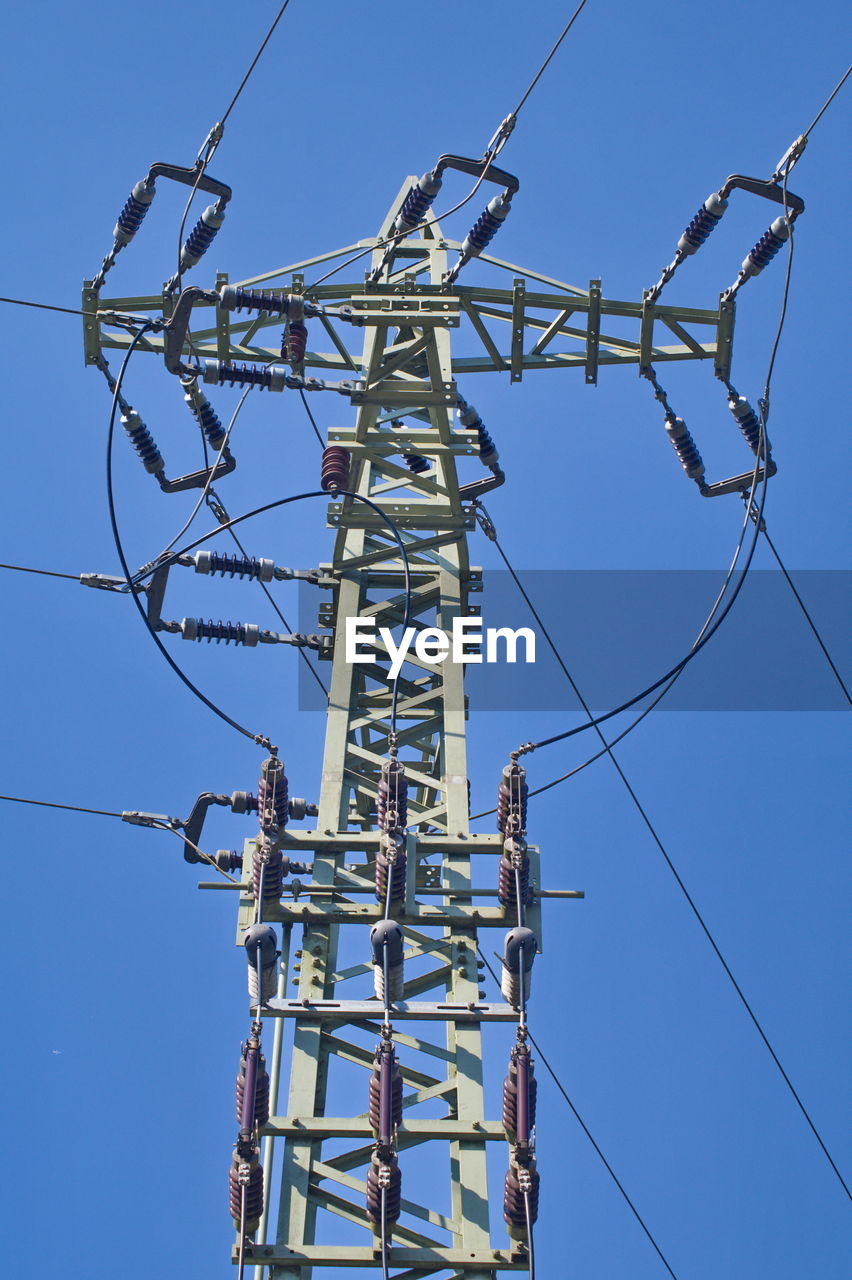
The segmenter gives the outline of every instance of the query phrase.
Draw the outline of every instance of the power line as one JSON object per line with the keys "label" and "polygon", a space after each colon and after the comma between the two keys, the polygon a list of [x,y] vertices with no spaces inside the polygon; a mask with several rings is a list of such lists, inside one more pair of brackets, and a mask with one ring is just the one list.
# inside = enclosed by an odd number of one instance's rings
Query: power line
{"label": "power line", "polygon": [[802,137],[806,140],[812,131],[832,102],[852,72],[852,65],[850,65],[840,80],[823,105],[810,125],[805,131]]}
{"label": "power line", "polygon": [[848,702],[852,705],[852,697],[838,670],[818,629],[782,560],[764,525],[761,531],[791,590],[835,677]]}
{"label": "power line", "polygon": [[[527,1036],[534,1046],[543,1064],[568,1105],[604,1166],[673,1280],[677,1280],[676,1275],[639,1212],[578,1111],[549,1061],[531,1032],[527,1029]],[[498,988],[500,983],[489,961],[481,949],[477,948],[479,956]]]}
{"label": "power line", "polygon": [[230,716],[202,692],[190,679],[173,658],[152,625],[134,587],[130,569],[125,554],[117,522],[113,487],[112,460],[116,412],[121,387],[126,370],[138,343],[149,326],[145,324],[135,336],[129,346],[122,362],[112,399],[107,439],[106,464],[108,507],[114,542],[128,590],[145,626],[164,658],[187,688],[218,717],[242,735],[272,752],[272,744],[267,736],[254,733]]}
{"label": "power line", "polygon": [[588,0],[581,1],[537,72],[512,114],[516,117],[524,105],[547,67],[559,48],[562,42],[585,6]]}
{"label": "power line", "polygon": [[79,806],[5,795],[0,795],[0,801],[6,801],[44,807],[48,807],[122,819],[122,812],[109,811]]}
{"label": "power line", "polygon": [[[676,868],[660,837],[600,728],[597,722],[594,727],[603,745],[603,750],[609,757],[620,778],[688,904],[723,968],[742,1004],[765,1045],[789,1090],[844,1190],[851,1200],[850,1191],[799,1095],[786,1072],[752,1008],[732,972],[703,917]],[[558,649],[497,540],[494,541],[497,548],[560,666],[587,715],[591,717],[591,711],[569,671]]]}
{"label": "power line", "polygon": [[289,4],[290,0],[285,0],[268,30],[237,90],[231,100],[222,118],[220,123],[224,125],[247,83],[255,68],[279,22]]}
{"label": "power line", "polygon": [[57,578],[68,579],[79,583],[80,580],[79,575],[75,575],[29,567],[10,564],[0,564],[0,569],[24,572],[44,576],[51,576]]}

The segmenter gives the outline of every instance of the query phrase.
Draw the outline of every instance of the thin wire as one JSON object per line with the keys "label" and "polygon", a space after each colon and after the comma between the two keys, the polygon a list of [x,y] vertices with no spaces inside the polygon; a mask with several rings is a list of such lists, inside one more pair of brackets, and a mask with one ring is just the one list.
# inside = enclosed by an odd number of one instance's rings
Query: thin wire
{"label": "thin wire", "polygon": [[221,119],[220,123],[224,125],[234,106],[239,98],[274,31],[289,4],[290,0],[285,0],[262,42],[244,77]]}
{"label": "thin wire", "polygon": [[210,462],[202,429],[202,437],[204,444],[205,464],[208,470],[208,474],[198,499],[189,516],[182,526],[157,557],[157,562],[163,559],[190,527],[205,501],[212,485],[213,475],[229,443],[230,437],[238,416],[250,391],[254,388],[249,384],[242,394],[234,410],[218,452],[212,466],[206,465]]}
{"label": "thin wire", "polygon": [[535,1260],[534,1245],[529,1192],[525,1190],[524,1195],[525,1214],[527,1234],[528,1266],[528,1272],[529,1280],[535,1280]]}
{"label": "thin wire", "polygon": [[107,811],[85,807],[5,795],[0,795],[0,801],[4,801],[20,803],[42,807],[48,807],[104,816],[108,816],[120,819],[123,817],[122,812]]}
{"label": "thin wire", "polygon": [[524,105],[553,57],[576,20],[585,6],[588,0],[582,0],[576,9],[554,45],[531,82],[512,114],[516,117]]}
{"label": "thin wire", "polygon": [[816,625],[796,587],[764,525],[761,531],[789,586],[834,675],[848,702],[852,705],[852,698],[828,650]]}
{"label": "thin wire", "polygon": [[[276,602],[267,585],[258,579],[258,583],[276,614],[284,626],[287,632],[293,632],[293,629]],[[304,662],[322,691],[328,697],[329,691],[304,649],[300,647],[297,651],[300,657]],[[228,532],[244,557],[248,559],[248,554],[232,528]]]}
{"label": "thin wire", "polygon": [[852,72],[852,65],[850,65],[841,79],[819,111],[809,127],[807,128],[802,136],[806,139],[819,121]]}
{"label": "thin wire", "polygon": [[387,1188],[381,1187],[381,1252],[382,1274],[383,1280],[389,1280],[389,1266],[387,1232]]}
{"label": "thin wire", "polygon": [[[152,568],[147,567],[132,578],[128,578],[131,588],[149,576],[158,568],[173,562],[221,532],[256,516],[300,500],[311,498],[322,498],[347,497],[363,503],[376,512],[387,526],[399,549],[403,564],[405,600],[402,625],[403,633],[407,627],[410,618],[411,598],[411,577],[409,560],[405,544],[396,525],[382,508],[370,499],[356,492],[339,489],[333,492],[321,490],[304,492],[264,504],[242,515],[221,523],[214,528],[167,557]],[[398,684],[401,672],[397,672],[392,685],[392,726],[395,730],[398,699]],[[161,650],[166,652],[159,639],[149,626]],[[147,617],[139,605],[141,614],[147,624]],[[178,671],[177,667],[169,657],[170,664]]]}
{"label": "thin wire", "polygon": [[[540,1046],[529,1031],[527,1036],[535,1048],[541,1060],[604,1166],[673,1280],[678,1280],[675,1274],[636,1207],[597,1143]],[[495,983],[499,988],[499,981],[485,953],[477,947],[479,956]]]}
{"label": "thin wire", "polygon": [[0,297],[0,303],[5,303],[73,315],[95,317],[100,313],[91,311],[81,310],[7,297]]}
{"label": "thin wire", "polygon": [[304,390],[299,387],[299,392],[304,408],[321,448],[325,447],[324,441],[308,403]]}
{"label": "thin wire", "polygon": [[[120,812],[102,810],[85,807],[19,797],[0,795],[0,801],[6,801],[53,808],[116,818],[123,820],[125,815]],[[152,819],[150,825],[154,828],[171,832],[177,836],[198,855],[233,883],[240,883],[221,869],[213,858],[198,847],[177,829],[167,823]]]}
{"label": "thin wire", "polygon": [[79,583],[80,576],[28,567],[9,564],[0,564],[0,569],[19,571],[34,574],[72,580]]}
{"label": "thin wire", "polygon": [[122,383],[127,367],[139,341],[150,326],[145,324],[132,340],[124,357],[116,382],[109,421],[106,464],[109,515],[115,546],[129,592],[146,628],[166,661],[190,691],[218,717],[248,739],[270,750],[272,745],[267,737],[254,733],[231,717],[202,693],[183,671],[165,647],[149,620],[146,612],[133,588],[131,573],[125,554],[117,522],[113,488],[112,461],[116,411]]}

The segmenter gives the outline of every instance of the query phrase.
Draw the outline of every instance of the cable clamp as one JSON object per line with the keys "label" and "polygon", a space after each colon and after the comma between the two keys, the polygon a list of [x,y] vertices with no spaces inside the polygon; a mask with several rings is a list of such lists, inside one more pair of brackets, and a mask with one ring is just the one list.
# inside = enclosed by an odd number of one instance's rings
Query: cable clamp
{"label": "cable clamp", "polygon": [[496,529],[485,508],[478,502],[474,502],[474,512],[476,520],[486,537],[493,542],[497,542],[497,536]]}
{"label": "cable clamp", "polygon": [[800,135],[789,147],[777,164],[775,170],[771,176],[770,181],[774,183],[780,182],[782,178],[788,177],[793,168],[800,158],[806,148],[808,139],[805,135]]}
{"label": "cable clamp", "polygon": [[161,814],[151,813],[143,811],[122,811],[121,820],[130,824],[146,827],[167,826],[175,830],[180,829],[183,825],[181,819]]}

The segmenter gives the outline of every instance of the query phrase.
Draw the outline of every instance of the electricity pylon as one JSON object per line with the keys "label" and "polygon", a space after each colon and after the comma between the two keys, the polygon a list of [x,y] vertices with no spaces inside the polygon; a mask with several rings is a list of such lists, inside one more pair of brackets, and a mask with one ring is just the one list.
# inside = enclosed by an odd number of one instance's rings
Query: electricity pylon
{"label": "electricity pylon", "polygon": [[[723,302],[715,311],[606,300],[595,280],[586,291],[483,254],[479,260],[513,276],[510,288],[446,285],[449,257],[462,249],[432,222],[398,240],[386,262],[383,246],[415,177],[402,187],[375,239],[242,282],[238,287],[304,293],[306,272],[372,244],[372,278],[358,283],[329,281],[306,290],[310,300],[333,312],[337,303],[352,309],[357,329],[324,314],[312,324],[333,349],[306,351],[304,367],[342,375],[342,389],[356,410],[354,426],[331,430],[329,441],[353,456],[348,487],[388,514],[405,542],[411,576],[411,625],[451,631],[454,619],[473,616],[482,573],[469,565],[467,540],[476,525],[475,500],[504,479],[493,456],[488,477],[460,486],[457,466],[471,454],[489,462],[480,431],[453,418],[468,372],[499,372],[515,383],[534,370],[580,368],[593,384],[602,365],[711,359],[718,377],[728,377],[734,309]],[[292,860],[312,860],[310,883],[264,906],[263,920],[284,929],[278,993],[260,1012],[275,1022],[270,1117],[262,1129],[266,1208],[247,1256],[271,1280],[308,1280],[314,1267],[379,1270],[382,1256],[364,1209],[365,1180],[357,1174],[370,1164],[376,1136],[365,1108],[382,1010],[365,985],[373,967],[367,929],[386,913],[374,900],[379,778],[390,748],[392,687],[387,648],[377,639],[369,664],[347,663],[343,643],[346,618],[370,618],[378,627],[398,628],[405,605],[403,560],[389,527],[374,509],[349,497],[332,497],[327,513],[336,541],[327,577],[333,596],[320,610],[320,623],[334,638],[321,793],[315,829],[281,828],[275,844]],[[518,1020],[512,1006],[484,1002],[479,990],[478,933],[512,926],[512,913],[496,902],[495,860],[503,850],[503,834],[470,834],[463,665],[429,664],[410,654],[399,681],[397,746],[410,786],[405,890],[393,916],[404,927],[407,980],[392,1015],[405,1096],[395,1144],[404,1168],[402,1219],[393,1228],[392,1262],[400,1278],[443,1274],[480,1280],[529,1267],[523,1240],[494,1243],[486,1169],[486,1144],[507,1141],[502,1122],[486,1118],[498,1109],[483,1089],[483,1023]],[[282,320],[268,311],[243,321],[218,304],[211,327],[193,329],[192,346],[200,360],[274,362],[280,348],[260,345],[266,330]],[[103,299],[87,284],[84,310],[174,313],[174,296]],[[86,360],[98,364],[105,350],[127,348],[130,338],[106,323],[86,323]],[[256,919],[251,869],[257,841],[246,841],[236,941]],[[539,850],[529,846],[532,898],[526,918],[541,944]],[[151,332],[139,349],[168,355],[167,335]],[[463,324],[468,327],[468,354],[453,355],[451,339]],[[284,1027],[294,1032],[288,1083],[284,1077]],[[303,931],[293,971],[288,950],[294,924]],[[343,1245],[326,1214],[353,1224]],[[608,321],[636,331],[620,337],[601,328]],[[197,297],[192,322],[214,299]],[[406,455],[430,464],[412,471],[402,460]],[[298,993],[287,994],[290,972],[298,971]]]}

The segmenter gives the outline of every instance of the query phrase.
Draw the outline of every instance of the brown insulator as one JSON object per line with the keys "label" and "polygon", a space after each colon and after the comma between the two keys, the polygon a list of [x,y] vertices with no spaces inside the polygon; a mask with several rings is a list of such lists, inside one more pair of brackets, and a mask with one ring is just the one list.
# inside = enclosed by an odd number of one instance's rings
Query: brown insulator
{"label": "brown insulator", "polygon": [[377,790],[377,813],[378,825],[385,831],[391,831],[403,828],[407,825],[407,802],[408,786],[403,763],[396,758],[392,758],[383,762]]}
{"label": "brown insulator", "polygon": [[292,321],[287,328],[282,345],[282,354],[294,368],[304,362],[306,351],[308,334],[307,326],[301,321]]}
{"label": "brown insulator", "polygon": [[394,1154],[389,1152],[384,1160],[374,1151],[366,1179],[367,1219],[380,1229],[382,1221],[382,1187],[386,1192],[384,1222],[389,1227],[396,1222],[401,1211],[401,1172]]}
{"label": "brown insulator", "polygon": [[256,900],[261,896],[261,881],[263,886],[263,898],[280,899],[282,894],[282,884],[285,871],[285,860],[281,850],[272,847],[267,843],[261,848],[254,851],[252,858],[252,891]]}
{"label": "brown insulator", "polygon": [[[263,1053],[259,1053],[258,1057],[254,1101],[254,1121],[257,1126],[265,1125],[269,1117],[270,1081]],[[244,1051],[236,1078],[236,1109],[237,1125],[242,1124],[247,1059]]]}
{"label": "brown insulator", "polygon": [[506,1175],[504,1186],[503,1216],[508,1228],[509,1236],[514,1239],[526,1239],[527,1234],[526,1217],[525,1190],[529,1197],[529,1217],[531,1225],[535,1223],[538,1215],[539,1187],[540,1178],[535,1166],[535,1160],[531,1157],[528,1164],[521,1164],[513,1157]]}
{"label": "brown insulator", "polygon": [[[403,1083],[395,1053],[391,1045],[381,1045],[377,1051],[369,1084],[369,1116],[374,1135],[378,1138],[390,1138],[390,1132],[382,1133],[383,1127],[391,1132],[401,1123],[402,1115]],[[382,1066],[385,1055],[389,1059],[388,1064],[389,1099],[387,1099],[388,1113],[382,1118]]]}
{"label": "brown insulator", "polygon": [[275,757],[270,756],[262,762],[261,775],[258,786],[258,809],[261,827],[264,831],[286,827],[289,817],[289,803],[288,782],[282,761]]}
{"label": "brown insulator", "polygon": [[330,492],[347,489],[349,484],[351,461],[351,456],[348,450],[340,446],[327,446],[323,451],[321,467],[321,487],[323,491]]}
{"label": "brown insulator", "polygon": [[515,761],[504,767],[498,788],[497,817],[498,830],[505,834],[518,834],[526,829],[528,787],[526,781],[526,769]]}
{"label": "brown insulator", "polygon": [[377,853],[375,867],[375,875],[376,897],[379,902],[386,903],[388,896],[388,876],[390,876],[390,902],[400,901],[405,898],[406,884],[407,857],[402,838],[399,839],[399,848],[392,842],[394,835],[390,834],[384,837]]}
{"label": "brown insulator", "polygon": [[[256,1153],[256,1148],[252,1146],[250,1155],[245,1158],[235,1151],[229,1174],[229,1202],[231,1215],[237,1230],[242,1229],[244,1235],[251,1236],[257,1230],[263,1210],[263,1170]],[[243,1188],[245,1188],[245,1213],[244,1218],[241,1212]]]}
{"label": "brown insulator", "polygon": [[517,908],[517,898],[518,878],[520,878],[521,898],[523,905],[529,905],[531,898],[529,882],[530,865],[525,842],[517,837],[511,837],[505,842],[498,869],[498,899],[505,908]]}
{"label": "brown insulator", "polygon": [[537,1097],[537,1081],[534,1074],[534,1065],[528,1050],[514,1049],[511,1055],[508,1072],[503,1085],[502,1110],[502,1122],[510,1143],[515,1144],[518,1140],[518,1090],[519,1080],[518,1061],[522,1052],[526,1059],[526,1073],[528,1084],[526,1133],[521,1134],[521,1140],[528,1143],[530,1139],[530,1132],[535,1124]]}

